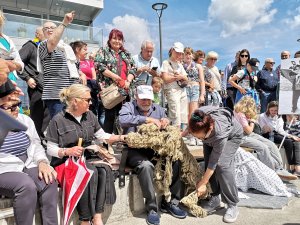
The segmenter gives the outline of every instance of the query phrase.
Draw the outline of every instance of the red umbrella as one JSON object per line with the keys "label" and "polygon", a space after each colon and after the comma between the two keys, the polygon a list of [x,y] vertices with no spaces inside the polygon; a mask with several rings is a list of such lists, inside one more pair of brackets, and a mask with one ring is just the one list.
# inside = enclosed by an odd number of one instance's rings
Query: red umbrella
{"label": "red umbrella", "polygon": [[87,169],[84,157],[80,157],[77,162],[73,158],[69,158],[65,163],[64,179],[63,186],[63,206],[64,216],[63,225],[67,225],[70,218],[75,208],[85,189],[92,176],[93,172],[92,170]]}

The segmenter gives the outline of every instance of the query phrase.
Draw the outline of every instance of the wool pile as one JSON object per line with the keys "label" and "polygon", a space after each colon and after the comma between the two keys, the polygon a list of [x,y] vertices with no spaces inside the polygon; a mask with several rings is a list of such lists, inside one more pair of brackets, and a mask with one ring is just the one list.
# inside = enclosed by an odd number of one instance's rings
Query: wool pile
{"label": "wool pile", "polygon": [[[171,201],[171,193],[169,187],[172,181],[172,163],[178,160],[181,162],[181,172],[180,179],[185,183],[186,189],[185,194],[187,195],[180,201],[186,206],[187,206],[192,214],[197,217],[204,217],[207,215],[205,210],[197,205],[198,199],[196,192],[196,185],[203,175],[203,171],[201,171],[197,162],[182,139],[180,131],[177,127],[172,126],[168,126],[163,130],[159,130],[159,128],[152,124],[146,124],[139,126],[136,133],[129,133],[126,139],[128,146],[132,148],[151,148],[159,155],[154,171],[154,180],[157,192],[164,195],[167,201]],[[206,195],[200,197],[204,198],[207,196],[207,192]]]}

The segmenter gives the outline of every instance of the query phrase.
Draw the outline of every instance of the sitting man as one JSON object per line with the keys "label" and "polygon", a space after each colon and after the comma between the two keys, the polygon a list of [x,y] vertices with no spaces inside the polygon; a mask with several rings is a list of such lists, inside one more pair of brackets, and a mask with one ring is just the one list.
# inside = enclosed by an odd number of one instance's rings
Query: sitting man
{"label": "sitting man", "polygon": [[[127,134],[130,132],[136,132],[139,125],[147,123],[152,123],[162,129],[163,129],[169,124],[169,120],[165,117],[165,110],[157,104],[152,103],[153,98],[153,90],[151,86],[143,85],[137,87],[136,94],[136,101],[128,102],[123,105],[119,114],[119,121],[123,130],[123,134]],[[152,149],[130,149],[128,153],[127,164],[128,166],[132,167],[137,174],[144,198],[146,198],[145,205],[146,203],[146,209],[148,213],[147,219],[147,223],[151,225],[157,225],[161,222],[159,216],[157,213],[157,205],[153,180],[153,174],[155,161],[152,159],[155,154]],[[181,199],[183,190],[182,183],[179,178],[179,173],[180,167],[178,162],[173,163],[173,176],[172,183],[170,187],[170,190],[172,194],[172,198],[170,202],[167,202],[163,195],[161,206],[161,211],[168,212],[175,217],[183,219],[187,216],[187,213],[178,207],[178,199]]]}

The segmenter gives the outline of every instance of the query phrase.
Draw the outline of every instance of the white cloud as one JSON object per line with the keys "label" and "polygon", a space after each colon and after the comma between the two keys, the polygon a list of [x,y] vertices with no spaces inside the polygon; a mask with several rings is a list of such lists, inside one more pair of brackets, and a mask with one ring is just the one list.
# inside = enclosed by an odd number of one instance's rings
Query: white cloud
{"label": "white cloud", "polygon": [[217,21],[221,23],[222,27],[221,36],[223,37],[227,37],[247,32],[252,30],[256,26],[270,23],[273,19],[274,15],[277,13],[277,9],[270,9],[270,8],[274,0],[225,0],[212,0],[208,10],[208,15],[211,22]]}
{"label": "white cloud", "polygon": [[[124,36],[125,41],[124,45],[127,50],[132,54],[136,54],[140,51],[140,47],[142,42],[147,39],[151,39],[150,36],[149,27],[148,22],[144,19],[135,16],[127,15],[126,13],[126,15],[113,18],[112,23],[113,24],[107,24],[107,23],[104,25],[108,35],[111,29],[116,28],[122,31]],[[105,44],[107,41],[107,37],[106,37],[104,42]]]}
{"label": "white cloud", "polygon": [[293,17],[291,18],[289,18],[285,20],[285,23],[291,27],[291,28],[295,28],[300,26],[300,7],[299,7],[295,9],[295,12],[298,14],[293,16],[291,14],[289,15]]}

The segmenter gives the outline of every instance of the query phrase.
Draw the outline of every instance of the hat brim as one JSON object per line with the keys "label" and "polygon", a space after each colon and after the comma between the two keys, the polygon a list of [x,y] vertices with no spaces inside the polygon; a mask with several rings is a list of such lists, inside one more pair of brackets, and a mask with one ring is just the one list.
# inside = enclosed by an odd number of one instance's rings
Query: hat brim
{"label": "hat brim", "polygon": [[178,53],[184,53],[184,50],[176,48],[172,48]]}
{"label": "hat brim", "polygon": [[154,98],[153,93],[152,95],[148,94],[138,94],[138,98],[143,100],[146,99],[153,100]]}

